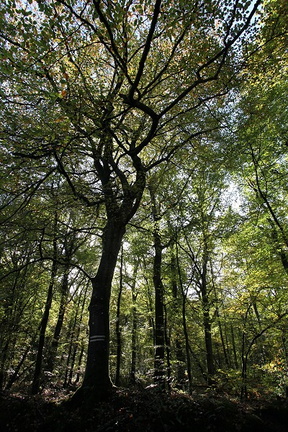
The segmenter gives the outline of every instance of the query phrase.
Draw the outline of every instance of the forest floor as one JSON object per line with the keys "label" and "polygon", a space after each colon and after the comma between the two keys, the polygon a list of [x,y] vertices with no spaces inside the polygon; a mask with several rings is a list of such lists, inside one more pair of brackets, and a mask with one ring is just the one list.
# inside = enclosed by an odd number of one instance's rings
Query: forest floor
{"label": "forest floor", "polygon": [[48,391],[40,396],[34,397],[17,394],[0,394],[0,432],[114,432],[118,431],[129,432],[226,432],[288,432],[288,401],[282,400],[255,400],[244,403],[226,396],[214,394],[208,394],[188,396],[182,393],[173,392],[168,394],[152,388],[140,390],[116,389],[109,401],[90,407],[72,407],[60,398],[56,392]]}

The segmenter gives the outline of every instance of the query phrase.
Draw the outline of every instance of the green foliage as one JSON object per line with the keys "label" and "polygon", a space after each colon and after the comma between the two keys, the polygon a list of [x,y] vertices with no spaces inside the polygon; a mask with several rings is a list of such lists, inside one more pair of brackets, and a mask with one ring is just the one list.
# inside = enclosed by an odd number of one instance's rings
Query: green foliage
{"label": "green foliage", "polygon": [[[1,233],[0,254],[1,344],[4,348],[1,360],[1,385],[6,387],[14,370],[14,385],[29,385],[31,381],[50,280],[53,284],[51,304],[45,334],[42,385],[78,385],[82,378],[86,358],[88,317],[86,312],[91,296],[90,281],[94,282],[108,244],[105,240],[108,228],[123,228],[123,262],[117,261],[112,287],[105,288],[110,302],[110,347],[112,376],[117,364],[117,324],[121,334],[121,374],[123,384],[129,381],[133,352],[136,346],[136,378],[146,385],[153,378],[155,334],[155,306],[154,277],[155,231],[158,236],[162,256],[161,275],[165,324],[165,369],[167,383],[191,391],[192,386],[210,382],[221,388],[238,394],[245,384],[251,391],[283,394],[287,384],[284,371],[287,366],[287,275],[288,271],[287,178],[287,24],[284,18],[287,8],[284,0],[264,2],[260,16],[254,17],[252,9],[261,2],[197,1],[93,1],[21,1],[6,0],[0,8],[1,43],[0,90],[0,177]],[[185,416],[180,405],[177,419],[185,425]],[[112,250],[105,263],[107,269],[114,255]],[[146,186],[153,188],[154,204]],[[237,200],[230,197],[236,190],[241,197]],[[117,309],[121,287],[120,317]]]}

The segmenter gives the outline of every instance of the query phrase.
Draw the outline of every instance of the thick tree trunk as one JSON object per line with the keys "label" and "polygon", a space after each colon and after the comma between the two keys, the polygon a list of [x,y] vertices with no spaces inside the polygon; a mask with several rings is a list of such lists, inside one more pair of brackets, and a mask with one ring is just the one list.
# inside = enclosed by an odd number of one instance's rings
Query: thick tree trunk
{"label": "thick tree trunk", "polygon": [[[109,124],[105,124],[102,145],[105,147],[103,164],[99,163],[98,155],[94,160],[103,188],[107,221],[102,236],[102,253],[98,269],[95,277],[91,278],[92,286],[92,295],[89,310],[89,341],[85,374],[82,386],[72,399],[75,403],[84,398],[85,402],[105,399],[111,393],[112,387],[109,371],[109,312],[111,289],[113,277],[126,226],[137,210],[144,190],[146,173],[142,165],[140,158],[136,155],[131,156],[136,173],[136,180],[130,185],[122,171],[112,157],[113,140],[106,128]],[[112,186],[114,180],[111,178],[110,163],[112,164],[122,185],[123,198],[117,195]]]}
{"label": "thick tree trunk", "polygon": [[98,399],[104,399],[110,392],[112,388],[109,372],[109,306],[111,290],[111,286],[118,255],[125,230],[125,225],[113,220],[108,220],[107,224],[103,233],[102,242],[102,255],[96,276],[92,280],[92,296],[89,308],[90,315],[89,318],[89,341],[86,368],[84,379],[81,390],[78,394],[85,393],[85,397],[90,397]]}

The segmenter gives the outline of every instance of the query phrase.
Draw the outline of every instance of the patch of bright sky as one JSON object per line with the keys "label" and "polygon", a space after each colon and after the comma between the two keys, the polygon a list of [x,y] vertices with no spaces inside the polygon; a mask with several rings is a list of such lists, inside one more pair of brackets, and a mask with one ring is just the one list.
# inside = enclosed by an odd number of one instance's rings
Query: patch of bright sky
{"label": "patch of bright sky", "polygon": [[243,214],[243,207],[244,199],[241,193],[240,187],[231,179],[230,178],[228,188],[223,192],[222,197],[223,204],[227,206],[231,206],[231,209],[236,212],[240,214]]}

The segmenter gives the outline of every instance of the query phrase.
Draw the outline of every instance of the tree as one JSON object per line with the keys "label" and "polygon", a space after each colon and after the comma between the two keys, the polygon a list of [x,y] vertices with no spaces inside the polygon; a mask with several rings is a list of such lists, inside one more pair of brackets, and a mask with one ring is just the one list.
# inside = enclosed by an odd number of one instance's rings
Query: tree
{"label": "tree", "polygon": [[148,186],[151,200],[151,208],[153,228],[152,227],[153,235],[153,246],[154,250],[153,267],[153,281],[155,297],[155,327],[154,344],[155,348],[154,371],[154,381],[164,388],[165,388],[164,370],[165,354],[165,331],[164,308],[164,287],[162,279],[162,253],[163,247],[161,237],[159,224],[161,219],[159,205],[156,200],[155,187],[155,179],[151,178]]}
{"label": "tree", "polygon": [[[243,61],[236,51],[249,32],[249,28],[259,4],[258,0],[249,9],[249,4],[229,1],[182,4],[182,0],[169,5],[159,0],[135,3],[128,0],[115,3],[96,0],[92,2],[78,1],[38,2],[19,4],[7,0],[1,11],[1,35],[3,64],[1,68],[1,98],[2,148],[17,171],[29,174],[16,190],[20,210],[32,199],[35,192],[59,174],[69,187],[71,195],[86,208],[91,208],[99,216],[102,250],[96,274],[91,277],[93,291],[89,309],[89,347],[84,381],[79,394],[102,398],[110,392],[112,384],[109,375],[109,304],[113,275],[126,226],[138,209],[145,186],[147,173],[173,157],[179,148],[189,148],[193,138],[219,127],[212,113],[213,107],[222,102],[231,85],[231,80]],[[16,178],[16,170],[11,175]]]}

